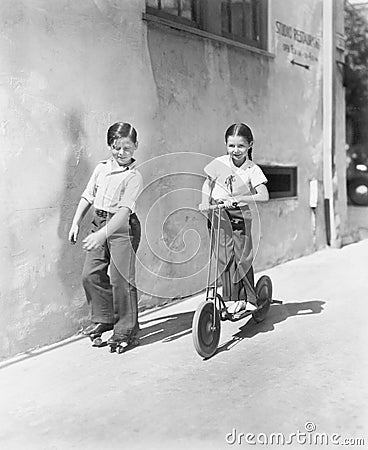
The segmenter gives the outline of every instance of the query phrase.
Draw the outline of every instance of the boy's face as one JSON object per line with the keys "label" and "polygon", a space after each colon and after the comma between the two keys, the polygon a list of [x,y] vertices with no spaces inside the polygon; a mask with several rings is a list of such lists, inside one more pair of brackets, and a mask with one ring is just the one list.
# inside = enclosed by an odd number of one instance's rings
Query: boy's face
{"label": "boy's face", "polygon": [[137,147],[137,144],[133,143],[129,137],[124,137],[114,141],[114,143],[110,146],[112,153],[113,158],[115,159],[120,166],[124,166],[129,164],[132,160],[133,155]]}
{"label": "boy's face", "polygon": [[247,141],[247,139],[242,136],[229,136],[226,145],[228,154],[232,157],[234,163],[242,164],[246,160],[248,156],[248,150],[252,144]]}

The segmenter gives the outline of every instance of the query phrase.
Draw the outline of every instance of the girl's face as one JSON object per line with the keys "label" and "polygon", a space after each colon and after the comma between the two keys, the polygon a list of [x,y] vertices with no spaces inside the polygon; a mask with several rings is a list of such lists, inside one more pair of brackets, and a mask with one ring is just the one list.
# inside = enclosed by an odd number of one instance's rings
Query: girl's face
{"label": "girl's face", "polygon": [[132,142],[132,140],[128,137],[122,137],[124,138],[116,139],[110,147],[111,149],[113,158],[115,159],[120,166],[124,166],[130,164],[132,160],[134,152],[137,148],[137,143]]}
{"label": "girl's face", "polygon": [[248,149],[252,146],[253,142],[248,142],[247,139],[242,136],[229,136],[226,145],[228,154],[230,155],[235,165],[239,166],[243,164],[248,158]]}

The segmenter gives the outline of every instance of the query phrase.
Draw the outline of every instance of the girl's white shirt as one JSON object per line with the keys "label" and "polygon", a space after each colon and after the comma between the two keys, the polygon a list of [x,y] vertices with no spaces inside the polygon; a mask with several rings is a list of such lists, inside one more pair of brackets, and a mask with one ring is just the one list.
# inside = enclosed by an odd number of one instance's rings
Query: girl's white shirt
{"label": "girl's white shirt", "polygon": [[240,167],[235,166],[230,155],[223,155],[210,162],[204,169],[204,171],[209,178],[214,181],[214,185],[211,196],[214,200],[227,199],[231,200],[232,196],[241,195],[250,195],[255,193],[255,188],[261,184],[267,183],[267,179],[260,167],[250,160],[246,160]]}

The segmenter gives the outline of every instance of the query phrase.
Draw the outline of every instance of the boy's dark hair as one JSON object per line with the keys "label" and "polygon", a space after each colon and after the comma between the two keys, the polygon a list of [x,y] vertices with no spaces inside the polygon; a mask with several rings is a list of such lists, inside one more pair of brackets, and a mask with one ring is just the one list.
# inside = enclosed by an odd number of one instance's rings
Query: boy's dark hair
{"label": "boy's dark hair", "polygon": [[109,147],[118,139],[125,137],[129,137],[134,144],[138,143],[137,142],[137,132],[134,127],[128,123],[121,122],[117,122],[109,127],[107,134],[107,143]]}
{"label": "boy's dark hair", "polygon": [[[253,135],[251,130],[248,126],[243,123],[235,123],[237,124],[233,124],[226,130],[225,135],[225,143],[227,143],[229,137],[232,136],[241,136],[246,139],[248,143],[254,142],[253,141]],[[252,146],[251,146],[248,151],[248,157],[251,161],[252,159]]]}

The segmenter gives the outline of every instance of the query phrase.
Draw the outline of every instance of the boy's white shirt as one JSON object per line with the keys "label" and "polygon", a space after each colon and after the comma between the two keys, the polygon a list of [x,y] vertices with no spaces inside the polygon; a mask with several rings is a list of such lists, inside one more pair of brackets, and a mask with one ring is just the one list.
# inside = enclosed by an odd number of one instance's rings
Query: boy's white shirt
{"label": "boy's white shirt", "polygon": [[230,155],[223,155],[210,162],[204,169],[207,176],[215,182],[211,196],[214,200],[225,199],[231,199],[233,195],[250,195],[255,193],[255,188],[261,184],[266,183],[267,179],[260,167],[250,160],[245,161],[240,167],[235,166]]}
{"label": "boy's white shirt", "polygon": [[133,213],[135,210],[135,203],[137,198],[143,187],[143,182],[141,174],[136,170],[134,160],[129,166],[125,167],[121,166],[112,157],[107,160],[101,161],[96,167],[82,195],[89,203],[93,204],[96,209],[100,209],[111,213],[115,213],[122,207],[128,207]]}

